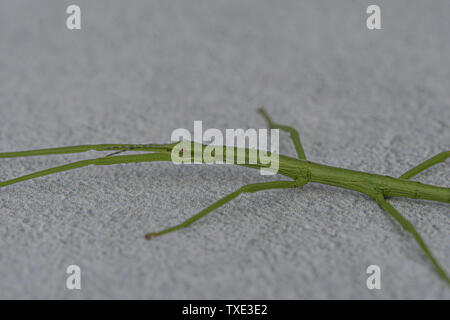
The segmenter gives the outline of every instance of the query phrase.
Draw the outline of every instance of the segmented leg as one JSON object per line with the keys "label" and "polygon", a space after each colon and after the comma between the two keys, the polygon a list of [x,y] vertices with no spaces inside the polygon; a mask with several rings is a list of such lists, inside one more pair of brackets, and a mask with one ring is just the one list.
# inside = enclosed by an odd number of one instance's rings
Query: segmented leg
{"label": "segmented leg", "polygon": [[403,228],[405,230],[413,235],[416,241],[423,250],[432,263],[439,274],[450,284],[450,280],[446,273],[436,260],[420,235],[416,230],[409,220],[403,217],[393,206],[388,203],[383,195],[379,194],[376,198],[377,203],[395,219]]}
{"label": "segmented leg", "polygon": [[409,179],[415,176],[421,172],[431,167],[432,166],[442,162],[445,162],[449,157],[450,159],[450,151],[444,151],[423,162],[409,170],[400,176],[399,178],[405,179]]}
{"label": "segmented leg", "polygon": [[289,126],[283,125],[278,124],[272,121],[272,120],[264,108],[260,108],[258,111],[265,119],[267,123],[270,128],[279,129],[289,133],[292,141],[296,150],[297,155],[299,159],[306,160],[305,152],[304,151],[301,142],[299,134],[297,130]]}
{"label": "segmented leg", "polygon": [[177,225],[168,228],[158,232],[148,233],[145,237],[147,239],[164,234],[171,232],[187,227],[207,214],[229,202],[240,195],[242,193],[253,193],[259,191],[271,189],[292,188],[296,187],[300,187],[308,182],[306,181],[274,181],[272,182],[258,183],[246,185],[220,199],[214,203],[183,222]]}

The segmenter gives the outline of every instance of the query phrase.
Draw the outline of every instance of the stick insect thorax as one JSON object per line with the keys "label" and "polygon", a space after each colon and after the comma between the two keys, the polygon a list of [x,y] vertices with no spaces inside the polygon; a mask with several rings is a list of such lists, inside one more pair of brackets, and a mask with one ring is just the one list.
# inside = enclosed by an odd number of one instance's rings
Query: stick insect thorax
{"label": "stick insect thorax", "polygon": [[[274,174],[279,174],[291,179],[248,184],[221,198],[180,224],[155,232],[147,233],[145,237],[149,239],[187,227],[211,212],[231,201],[243,193],[251,193],[266,190],[289,188],[299,188],[310,182],[330,185],[360,192],[367,195],[376,200],[379,206],[388,213],[408,232],[413,236],[442,278],[450,285],[450,280],[445,271],[439,264],[420,235],[409,220],[402,216],[386,199],[390,197],[402,197],[435,201],[450,203],[450,188],[440,187],[409,180],[417,174],[438,163],[446,161],[450,156],[450,151],[442,152],[412,168],[398,178],[330,166],[312,162],[307,160],[297,131],[292,127],[274,123],[263,108],[259,111],[266,120],[270,128],[277,128],[289,133],[297,154],[297,158],[277,154],[262,150],[220,146],[213,147],[186,141],[181,141],[168,144],[108,144],[86,145],[64,147],[0,153],[0,158],[8,158],[64,154],[85,152],[91,150],[109,152],[108,155],[92,159],[78,161],[52,168],[34,172],[20,177],[0,182],[0,188],[17,183],[40,177],[93,165],[101,166],[128,163],[151,162],[198,163],[214,164],[203,157],[204,151],[213,159],[250,168],[269,171]],[[201,149],[202,153],[191,153],[186,146],[190,146],[192,151],[196,145]],[[117,155],[125,151],[142,152],[138,154]],[[255,161],[255,151],[257,156]]]}
{"label": "stick insect thorax", "polygon": [[[380,193],[387,197],[400,197],[436,201],[450,203],[450,188],[440,187],[409,180],[371,173],[330,166],[292,157],[281,155],[277,155],[277,157],[271,157],[272,161],[277,161],[276,166],[272,163],[262,163],[259,161],[255,164],[250,164],[249,160],[252,150],[233,147],[234,164],[257,169],[271,170],[294,180],[299,180],[307,182],[314,182],[338,187],[356,191],[366,194],[374,198]],[[182,149],[186,150],[187,144],[192,144],[192,151],[196,145],[206,149],[208,146],[185,140],[174,144],[169,148],[171,152]],[[204,163],[211,164],[193,153],[190,155],[184,152],[183,159],[179,158],[179,163]],[[223,161],[220,163],[226,163],[227,151],[230,147],[222,146]],[[245,163],[238,163],[236,159],[238,154],[245,154]],[[267,152],[268,156],[271,156],[271,152]],[[256,150],[258,153],[262,150]]]}

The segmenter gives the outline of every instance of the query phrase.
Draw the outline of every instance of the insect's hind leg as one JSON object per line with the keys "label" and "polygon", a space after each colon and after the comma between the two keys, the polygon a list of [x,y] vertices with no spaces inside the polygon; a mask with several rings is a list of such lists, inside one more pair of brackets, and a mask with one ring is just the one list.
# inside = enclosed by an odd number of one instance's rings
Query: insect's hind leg
{"label": "insect's hind leg", "polygon": [[251,193],[264,190],[275,189],[289,188],[300,187],[308,182],[306,181],[272,181],[274,182],[269,182],[250,184],[244,186],[220,199],[214,203],[183,222],[177,225],[168,228],[158,232],[154,232],[146,234],[146,239],[150,239],[156,236],[158,236],[178,230],[187,227],[193,223],[206,215],[216,209],[224,205],[237,197],[242,193]]}
{"label": "insect's hind leg", "polygon": [[415,176],[421,172],[439,163],[444,162],[449,158],[450,158],[450,151],[444,151],[423,162],[409,170],[400,176],[399,178],[405,179],[409,179]]}
{"label": "insect's hind leg", "polygon": [[271,117],[268,114],[264,108],[259,108],[258,111],[265,119],[267,123],[270,128],[279,129],[289,133],[292,141],[296,150],[297,155],[299,159],[306,160],[305,152],[304,151],[301,142],[299,134],[297,130],[289,126],[283,125],[278,124],[272,121]]}
{"label": "insect's hind leg", "polygon": [[403,217],[392,205],[387,202],[385,198],[382,194],[378,194],[378,195],[374,197],[378,204],[396,220],[403,228],[403,229],[412,234],[416,241],[423,250],[434,266],[440,276],[450,284],[450,280],[444,270],[437,261],[434,257],[426,244],[420,235],[416,230],[410,221]]}

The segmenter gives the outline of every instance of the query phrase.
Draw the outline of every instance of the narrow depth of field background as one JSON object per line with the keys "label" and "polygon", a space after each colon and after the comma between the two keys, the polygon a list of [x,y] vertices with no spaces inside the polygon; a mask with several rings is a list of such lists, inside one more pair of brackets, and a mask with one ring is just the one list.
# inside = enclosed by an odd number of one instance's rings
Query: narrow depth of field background
{"label": "narrow depth of field background", "polygon": [[[241,0],[223,1],[178,0],[170,1],[27,1],[3,0],[0,4],[0,151],[9,151],[56,146],[102,143],[168,143],[174,128],[193,130],[193,120],[202,120],[205,128],[266,128],[263,120],[255,111],[263,104],[276,121],[298,128],[309,160],[336,166],[394,176],[398,176],[425,159],[450,148],[450,1],[437,1],[286,1]],[[450,298],[450,292],[412,237],[365,195],[313,183],[299,190],[276,190],[243,195],[187,229],[146,242],[143,235],[180,222],[243,184],[283,178],[261,176],[258,171],[235,166],[175,165],[166,163],[90,167],[38,179],[0,189],[0,298],[57,298],[68,299],[119,298],[201,299],[402,298]],[[438,203],[393,198],[390,202],[414,224],[445,269],[450,272],[450,226],[449,205]],[[86,154],[0,160],[0,181],[38,170],[100,155],[94,152]],[[415,180],[450,188],[449,161],[418,175]],[[382,30],[366,29],[366,7],[372,3],[381,6]],[[82,29],[70,31],[66,27],[66,8],[73,3],[81,7]],[[81,266],[81,290],[66,289],[66,267],[73,264]],[[366,289],[366,268],[373,263],[381,268],[381,290]],[[287,135],[281,133],[281,153],[295,155]]]}

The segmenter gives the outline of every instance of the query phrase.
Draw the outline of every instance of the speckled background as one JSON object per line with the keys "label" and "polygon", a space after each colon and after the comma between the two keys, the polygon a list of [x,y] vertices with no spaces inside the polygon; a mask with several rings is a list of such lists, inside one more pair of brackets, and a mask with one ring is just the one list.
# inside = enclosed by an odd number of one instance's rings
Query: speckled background
{"label": "speckled background", "polygon": [[[28,1],[6,0],[0,2],[0,150],[9,151],[52,146],[94,143],[166,143],[175,128],[193,129],[193,120],[202,120],[206,128],[264,128],[265,124],[254,110],[264,104],[278,122],[298,127],[308,159],[327,164],[397,176],[423,160],[450,147],[450,37],[450,1],[370,1],[381,6],[382,30],[370,31],[365,27],[367,1],[236,1],[105,1],[75,1],[82,9],[82,30],[70,31],[65,28],[66,8],[72,1]],[[312,184],[298,190],[277,190],[244,195],[187,229],[148,242],[142,235],[178,223],[243,184],[280,178],[263,176],[254,170],[230,166],[175,166],[167,162],[84,168],[0,189],[0,298],[182,298],[199,299],[402,298],[450,298],[450,291],[437,275],[416,243],[373,200],[354,192]],[[391,202],[413,222],[441,263],[450,271],[450,220],[448,204],[392,198]],[[0,160],[0,180],[5,180],[37,170],[98,155],[94,151],[87,154]],[[448,161],[421,174],[414,179],[450,188]],[[66,290],[66,267],[72,263],[81,266],[82,290]],[[373,263],[381,267],[382,290],[367,290],[365,268]],[[288,136],[282,135],[281,152],[294,155]]]}

